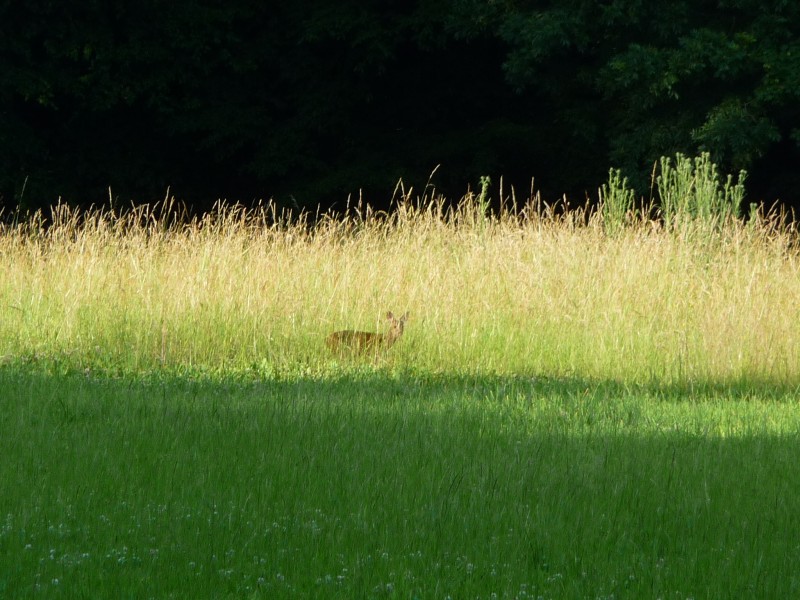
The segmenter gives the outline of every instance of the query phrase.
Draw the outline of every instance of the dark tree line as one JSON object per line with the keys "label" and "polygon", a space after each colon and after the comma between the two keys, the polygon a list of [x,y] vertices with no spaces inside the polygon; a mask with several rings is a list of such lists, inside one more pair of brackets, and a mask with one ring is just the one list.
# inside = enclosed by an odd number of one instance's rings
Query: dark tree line
{"label": "dark tree line", "polygon": [[525,199],[533,176],[546,197],[594,195],[610,167],[621,167],[642,194],[648,194],[651,167],[659,156],[707,150],[725,171],[749,170],[749,200],[800,202],[800,4],[795,0],[680,0],[662,4],[637,0],[418,0],[414,2],[297,0],[293,2],[152,0],[0,1],[0,201],[7,209],[45,207],[60,198],[75,204],[103,204],[111,193],[121,203],[160,200],[167,191],[203,210],[219,197],[249,203],[262,197],[307,207],[343,201],[360,190],[371,204],[385,205],[398,179],[422,189],[435,165],[441,165],[432,181],[440,191],[457,198],[482,175],[501,176]]}

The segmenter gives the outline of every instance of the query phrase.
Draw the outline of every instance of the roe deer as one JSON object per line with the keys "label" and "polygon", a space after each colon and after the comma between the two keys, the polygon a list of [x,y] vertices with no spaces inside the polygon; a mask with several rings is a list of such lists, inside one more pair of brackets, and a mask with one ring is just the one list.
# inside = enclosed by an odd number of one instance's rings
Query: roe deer
{"label": "roe deer", "polygon": [[385,316],[390,324],[387,333],[378,333],[348,330],[332,332],[326,339],[325,343],[330,350],[339,352],[346,351],[357,353],[369,351],[377,352],[382,349],[388,349],[403,335],[404,323],[408,320],[409,312],[404,313],[400,318],[396,318],[390,310]]}

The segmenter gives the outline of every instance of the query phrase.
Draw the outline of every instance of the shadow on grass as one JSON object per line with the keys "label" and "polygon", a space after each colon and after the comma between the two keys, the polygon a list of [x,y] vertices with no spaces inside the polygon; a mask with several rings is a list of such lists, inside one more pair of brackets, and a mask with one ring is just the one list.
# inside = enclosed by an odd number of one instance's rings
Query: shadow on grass
{"label": "shadow on grass", "polygon": [[401,395],[413,390],[435,396],[459,393],[471,396],[521,394],[526,396],[568,399],[586,397],[610,399],[637,396],[666,401],[734,400],[791,401],[800,399],[800,381],[774,380],[761,377],[743,377],[738,379],[628,382],[609,379],[593,379],[577,375],[557,376],[542,374],[466,374],[432,373],[409,370],[356,366],[350,369],[334,370],[320,374],[265,374],[256,369],[244,372],[214,373],[197,370],[160,370],[137,374],[111,374],[62,366],[58,361],[9,361],[0,365],[0,376],[15,378],[37,379],[64,378],[110,385],[123,382],[127,385],[153,385],[218,387],[225,390],[232,387],[269,389],[274,391],[313,390],[321,396],[344,390],[356,391],[357,395],[392,392]]}

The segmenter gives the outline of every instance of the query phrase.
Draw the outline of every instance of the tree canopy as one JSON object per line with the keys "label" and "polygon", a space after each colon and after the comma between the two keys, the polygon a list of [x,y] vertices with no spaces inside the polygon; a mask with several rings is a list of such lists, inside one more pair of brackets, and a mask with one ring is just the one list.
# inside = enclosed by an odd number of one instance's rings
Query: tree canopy
{"label": "tree canopy", "polygon": [[421,187],[436,166],[436,188],[456,196],[482,175],[503,176],[525,196],[533,176],[546,197],[593,195],[611,167],[619,167],[644,194],[655,162],[662,155],[708,151],[723,170],[748,169],[750,200],[800,202],[800,3],[787,0],[684,0],[661,5],[637,0],[458,0],[402,2],[298,0],[292,3],[126,0],[65,2],[0,2],[0,201],[6,208],[47,206],[60,197],[71,203],[100,204],[111,194],[120,201],[148,202],[170,193],[203,209],[219,198],[247,202],[269,198],[299,206],[331,205],[361,191],[371,204],[385,204],[398,179]]}

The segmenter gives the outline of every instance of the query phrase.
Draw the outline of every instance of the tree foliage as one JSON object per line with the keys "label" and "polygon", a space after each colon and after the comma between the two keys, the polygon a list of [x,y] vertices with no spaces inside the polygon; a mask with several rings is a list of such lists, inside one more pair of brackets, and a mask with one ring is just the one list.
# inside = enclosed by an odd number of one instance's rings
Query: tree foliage
{"label": "tree foliage", "polygon": [[71,202],[103,202],[109,191],[120,200],[150,201],[171,192],[204,208],[218,197],[247,202],[269,197],[306,206],[339,201],[360,190],[376,205],[387,200],[398,178],[420,186],[439,163],[435,184],[455,196],[481,175],[503,176],[525,191],[532,176],[548,195],[592,193],[611,167],[620,167],[637,189],[646,190],[654,161],[662,155],[708,151],[723,170],[749,169],[752,183],[779,183],[763,192],[789,197],[797,187],[796,159],[800,159],[800,4],[783,0],[680,1],[664,4],[625,0],[547,2],[542,0],[367,1],[270,3],[241,0],[226,3],[153,0],[61,3],[38,0],[16,3],[0,3],[0,200],[5,206],[50,204],[60,196]]}

